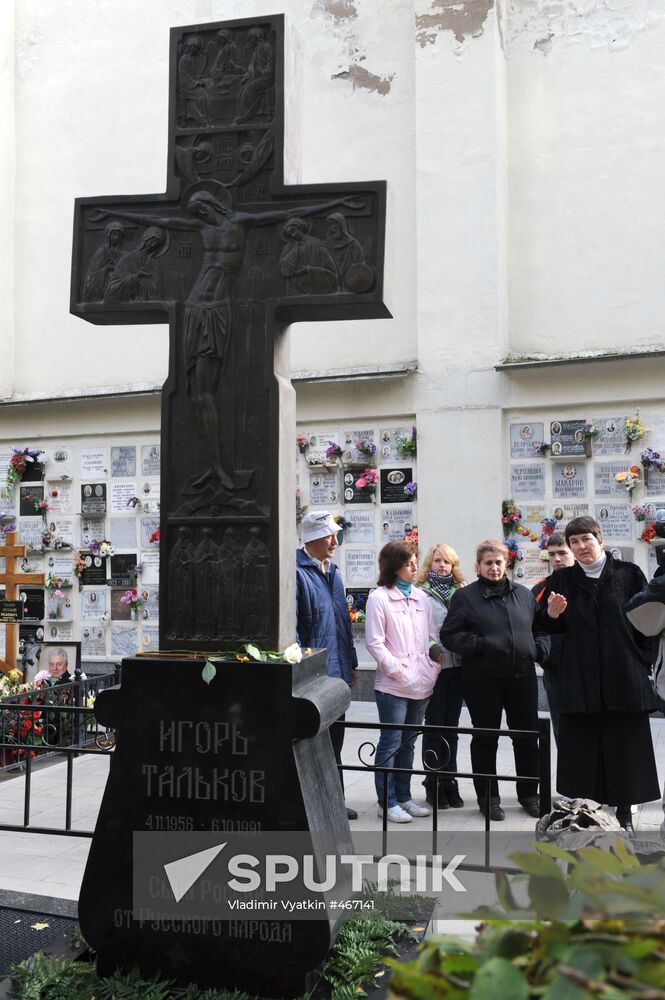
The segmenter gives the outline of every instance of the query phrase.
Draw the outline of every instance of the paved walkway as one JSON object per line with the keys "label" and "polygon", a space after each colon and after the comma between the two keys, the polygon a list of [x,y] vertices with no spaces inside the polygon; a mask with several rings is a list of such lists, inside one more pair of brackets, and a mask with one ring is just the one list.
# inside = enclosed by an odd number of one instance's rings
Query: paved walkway
{"label": "paved walkway", "polygon": [[[90,842],[87,838],[66,836],[0,832],[0,890],[75,900],[78,896]],[[94,828],[109,766],[109,759],[99,756],[82,756],[74,761],[72,829],[89,830]],[[35,825],[64,828],[66,767],[63,761],[55,759],[36,767],[33,774],[30,822]],[[359,820],[351,825],[356,830],[380,830],[372,773],[346,772],[346,803],[359,811]],[[483,830],[484,821],[477,808],[471,779],[460,781],[460,789],[466,808],[439,812],[439,828],[462,832]],[[0,819],[3,823],[22,824],[25,780],[22,774],[10,774],[0,772]],[[532,832],[535,823],[518,805],[513,784],[507,783],[502,791],[502,803],[506,811],[506,823],[497,825],[497,830]],[[343,758],[345,764],[358,764],[358,750],[363,743],[376,740],[376,730],[349,730],[346,735]],[[661,803],[655,802],[640,807],[634,818],[636,830],[657,831],[662,820]],[[661,779],[665,778],[665,719],[652,719],[652,729]],[[348,721],[377,722],[376,706],[372,703],[354,702],[347,713]],[[514,773],[511,742],[503,737],[499,742],[498,773]],[[460,769],[470,769],[469,736],[461,736],[458,758]],[[416,820],[408,829],[430,829],[431,820]],[[415,778],[411,789],[416,799],[425,799]],[[460,724],[470,725],[468,714],[464,710]],[[556,754],[553,748],[553,780]],[[416,760],[419,766],[420,757],[417,749]]]}

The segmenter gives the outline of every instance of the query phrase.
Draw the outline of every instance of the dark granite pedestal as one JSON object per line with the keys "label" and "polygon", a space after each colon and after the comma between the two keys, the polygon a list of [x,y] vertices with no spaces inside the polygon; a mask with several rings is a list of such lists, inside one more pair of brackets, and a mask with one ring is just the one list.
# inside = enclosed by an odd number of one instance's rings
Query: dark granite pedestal
{"label": "dark granite pedestal", "polygon": [[175,896],[154,904],[170,914],[168,920],[138,913],[133,881],[134,833],[151,834],[158,853],[160,836],[179,836],[172,855],[176,860],[196,853],[199,832],[218,832],[220,844],[243,833],[243,850],[252,851],[258,832],[334,831],[343,850],[349,827],[327,727],[349,706],[350,694],[345,682],[325,675],[325,653],[319,651],[297,664],[223,663],[209,686],[200,678],[204,660],[131,658],[123,661],[122,686],[101,692],[94,707],[101,722],[117,729],[117,743],[82,886],[79,907],[81,931],[97,952],[100,974],[137,965],[145,973],[159,973],[183,985],[192,981],[208,987],[236,987],[264,997],[297,996],[306,990],[309,974],[324,958],[334,937],[336,918],[324,910],[313,919],[254,919],[178,919]]}

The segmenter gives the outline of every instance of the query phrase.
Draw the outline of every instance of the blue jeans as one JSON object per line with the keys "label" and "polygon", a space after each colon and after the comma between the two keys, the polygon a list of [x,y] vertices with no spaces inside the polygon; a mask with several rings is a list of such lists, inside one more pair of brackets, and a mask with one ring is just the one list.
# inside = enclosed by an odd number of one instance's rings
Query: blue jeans
{"label": "blue jeans", "polygon": [[[381,731],[376,753],[376,766],[396,767],[411,770],[413,763],[415,741],[418,735],[397,729]],[[375,690],[375,696],[380,722],[385,723],[413,725],[421,725],[429,699],[416,700],[397,696]],[[412,774],[386,774],[375,771],[375,784],[379,806],[383,806],[383,800],[386,777],[388,780],[388,809],[411,798],[410,786]]]}

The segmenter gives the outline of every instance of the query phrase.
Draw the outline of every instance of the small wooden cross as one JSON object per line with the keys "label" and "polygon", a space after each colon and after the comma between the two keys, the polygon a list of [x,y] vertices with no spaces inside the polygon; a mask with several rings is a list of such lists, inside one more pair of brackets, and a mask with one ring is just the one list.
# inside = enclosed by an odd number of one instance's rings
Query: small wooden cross
{"label": "small wooden cross", "polygon": [[[16,532],[5,532],[5,545],[0,545],[0,558],[5,557],[5,571],[0,573],[0,586],[4,586],[6,600],[18,600],[18,586],[35,585],[44,586],[44,573],[25,573],[17,571],[17,558],[23,558],[27,553],[27,546],[17,544]],[[6,674],[16,668],[17,658],[17,625],[8,623],[5,627],[5,659],[0,661],[0,670]]]}

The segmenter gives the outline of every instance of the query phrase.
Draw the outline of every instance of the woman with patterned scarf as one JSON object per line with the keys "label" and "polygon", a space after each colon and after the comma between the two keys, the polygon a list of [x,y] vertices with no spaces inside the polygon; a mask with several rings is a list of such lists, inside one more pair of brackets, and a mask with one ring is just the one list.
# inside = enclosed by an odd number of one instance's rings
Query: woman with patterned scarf
{"label": "woman with patterned scarf", "polygon": [[[457,552],[449,545],[438,543],[428,550],[422,567],[415,582],[429,597],[435,627],[439,635],[448,611],[449,603],[455,591],[465,584]],[[458,738],[456,734],[446,734],[443,738],[427,734],[423,738],[423,766],[438,770],[425,778],[426,798],[430,805],[435,805],[435,791],[438,783],[438,809],[462,808],[464,803],[459,793],[457,780],[449,774],[457,770],[457,752]],[[458,667],[440,672],[426,710],[425,725],[458,726],[463,701],[460,672]]]}

